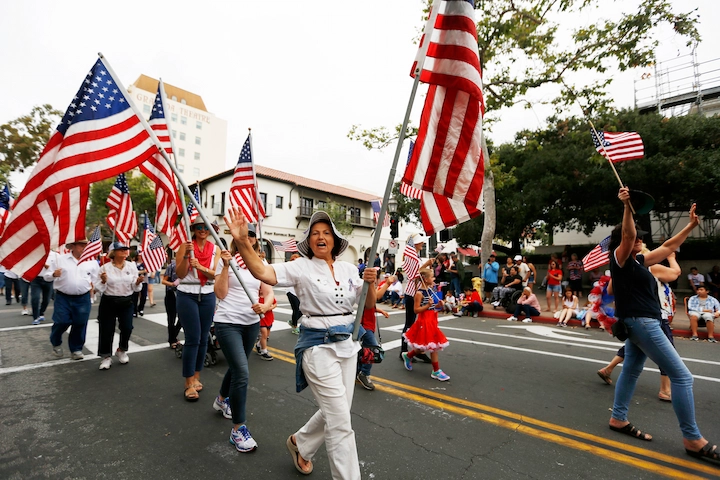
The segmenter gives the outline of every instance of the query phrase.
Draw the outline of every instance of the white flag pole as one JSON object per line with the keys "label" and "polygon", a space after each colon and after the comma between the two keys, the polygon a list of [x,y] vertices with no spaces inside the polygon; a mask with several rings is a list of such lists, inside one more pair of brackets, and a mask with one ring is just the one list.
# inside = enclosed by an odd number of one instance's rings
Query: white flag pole
{"label": "white flag pole", "polygon": [[[148,134],[171,169],[176,176],[185,193],[189,195],[191,202],[196,208],[204,223],[209,227],[209,231],[213,237],[218,246],[222,245],[220,238],[201,208],[191,191],[180,175],[180,173],[174,163],[172,162],[167,153],[160,143],[155,133],[140,113],[138,109],[132,101],[128,101],[129,105],[132,109],[144,127]],[[231,261],[230,266],[232,270],[252,304],[258,303],[257,296],[247,288],[239,272],[237,265]],[[104,64],[111,76],[123,93],[127,91],[102,53],[98,53],[99,57],[104,60]]]}
{"label": "white flag pole", "polygon": [[255,160],[253,151],[252,142],[251,128],[248,128],[248,134],[250,153],[251,163],[255,193],[255,211],[257,215],[258,233],[258,240],[260,243],[261,248],[262,246],[262,220],[260,216],[259,206],[261,203],[260,193],[257,181],[255,166]]}
{"label": "white flag pole", "polygon": [[[426,26],[424,34],[424,39],[418,53],[414,74],[414,80],[397,144],[393,162],[388,177],[378,220],[368,258],[373,259],[377,251],[382,230],[382,223],[387,213],[387,207],[392,189],[402,146],[406,136],[406,131],[420,78],[420,74],[423,67],[435,22],[438,14],[439,8],[432,8]],[[361,293],[358,302],[358,308],[354,325],[353,336],[359,340],[359,331],[366,299],[368,294],[369,286],[368,282],[363,282]]]}

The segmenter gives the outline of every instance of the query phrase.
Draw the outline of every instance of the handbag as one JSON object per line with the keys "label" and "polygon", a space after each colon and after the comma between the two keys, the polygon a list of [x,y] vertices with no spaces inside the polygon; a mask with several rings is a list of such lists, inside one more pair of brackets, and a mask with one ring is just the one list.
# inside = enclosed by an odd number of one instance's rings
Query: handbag
{"label": "handbag", "polygon": [[611,328],[613,336],[619,340],[624,342],[628,337],[628,331],[626,326],[623,320],[620,319],[614,323]]}

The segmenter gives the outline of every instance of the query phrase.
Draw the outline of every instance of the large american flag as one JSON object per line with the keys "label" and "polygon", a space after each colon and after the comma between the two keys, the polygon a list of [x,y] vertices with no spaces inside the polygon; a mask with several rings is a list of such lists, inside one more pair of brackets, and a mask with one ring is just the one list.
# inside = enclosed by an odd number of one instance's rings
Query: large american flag
{"label": "large american flag", "polygon": [[4,188],[0,192],[0,234],[2,234],[6,223],[9,217],[12,204],[13,200],[10,191],[9,185],[7,183]]}
{"label": "large american flag", "polygon": [[89,198],[90,185],[88,184],[75,187],[56,195],[55,201],[58,206],[58,218],[51,239],[51,248],[69,243],[70,239],[85,238],[85,231],[87,206]]}
{"label": "large american flag", "polygon": [[130,196],[128,185],[126,179],[125,174],[122,173],[117,176],[115,184],[111,190],[106,203],[109,209],[108,215],[106,220],[109,226],[114,232],[116,237],[123,243],[128,244],[129,240],[135,236],[138,230],[137,219]]}
{"label": "large american flag", "polygon": [[259,198],[250,145],[251,139],[250,135],[248,135],[240,154],[233,176],[230,191],[230,203],[234,206],[239,206],[249,223],[255,223],[265,217],[264,207],[259,200]]}
{"label": "large american flag", "polygon": [[[422,202],[427,202],[424,226],[427,233],[441,230],[481,214],[484,173],[484,163],[481,150],[483,102],[473,2],[462,0],[443,0],[437,5],[438,13],[435,24],[427,24],[424,41],[429,41],[428,53],[419,78],[431,83],[422,113],[417,139],[402,180],[407,185],[436,195],[423,195]],[[441,196],[458,204],[447,204]]]}
{"label": "large american flag", "polygon": [[167,259],[167,255],[161,239],[155,232],[146,214],[145,218],[144,235],[142,245],[142,250],[143,262],[146,266],[146,270],[151,273],[161,270]]}
{"label": "large american flag", "polygon": [[87,261],[91,260],[95,260],[97,256],[101,253],[103,249],[102,245],[101,230],[98,225],[94,230],[89,239],[89,243],[87,243],[78,261],[78,264]]}
{"label": "large american flag", "polygon": [[[169,235],[175,219],[180,210],[180,203],[175,176],[162,155],[158,153],[142,164],[139,169],[155,183],[156,203],[156,224],[159,231]],[[156,134],[161,145],[169,155],[173,152],[168,123],[165,113],[164,101],[161,88],[161,83],[159,83],[155,100],[148,123]]]}
{"label": "large american flag", "polygon": [[[181,244],[189,241],[189,240],[185,226],[184,219],[183,217],[178,224],[172,229],[168,246],[174,251],[177,251]],[[195,206],[192,202],[188,202],[186,206],[186,210],[188,214],[190,225],[196,219],[199,214]],[[198,203],[200,202],[200,186],[197,184],[193,192],[193,196]]]}
{"label": "large american flag", "polygon": [[[381,210],[382,204],[381,200],[372,200],[371,205],[373,212],[373,218],[377,226],[379,223],[379,218]],[[390,218],[386,211],[384,220],[382,223],[382,227],[390,227]]]}
{"label": "large american flag", "polygon": [[644,146],[641,138],[637,132],[598,132],[591,128],[591,136],[596,149],[601,154],[613,163],[630,160],[639,159],[644,156]]}
{"label": "large american flag", "polygon": [[585,271],[589,271],[609,263],[609,251],[608,251],[610,240],[610,235],[604,239],[587,254],[582,260],[583,268]]}
{"label": "large american flag", "polygon": [[407,240],[405,248],[403,252],[403,258],[402,269],[407,278],[407,282],[405,290],[405,295],[414,296],[417,290],[417,285],[415,280],[418,276],[420,263],[420,259],[412,239],[411,235]]}
{"label": "large american flag", "polygon": [[[400,193],[411,199],[418,199],[418,200],[422,198],[422,190],[413,187],[401,181],[400,184]],[[415,143],[412,139],[410,142],[406,167],[409,163],[414,149]]]}
{"label": "large american flag", "polygon": [[[60,209],[59,195],[132,169],[157,152],[157,148],[127,99],[120,82],[111,75],[102,60],[98,60],[87,75],[64,115],[61,122],[45,147],[26,185],[13,206],[13,215],[0,240],[0,263],[30,281],[39,274],[51,249],[51,239],[58,222],[68,214]],[[58,242],[68,243],[85,236],[84,225],[82,229],[73,227]],[[79,205],[83,213],[87,205]]]}
{"label": "large american flag", "polygon": [[284,241],[280,241],[272,240],[272,243],[276,251],[281,252],[298,252],[297,244],[295,238],[291,238]]}

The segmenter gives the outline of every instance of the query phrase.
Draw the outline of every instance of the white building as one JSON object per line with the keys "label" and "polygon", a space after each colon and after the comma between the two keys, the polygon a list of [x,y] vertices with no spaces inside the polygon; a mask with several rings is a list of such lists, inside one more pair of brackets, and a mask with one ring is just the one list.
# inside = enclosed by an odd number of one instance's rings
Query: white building
{"label": "white building", "polygon": [[[371,247],[375,226],[372,209],[370,202],[377,199],[377,195],[370,194],[291,174],[259,165],[255,165],[258,187],[267,216],[262,225],[261,233],[268,263],[284,262],[287,256],[284,252],[277,252],[271,245],[271,240],[282,241],[292,238],[300,238],[308,226],[308,222],[313,212],[323,208],[331,201],[346,207],[347,217],[353,227],[353,232],[347,237],[350,244],[340,259],[356,264],[366,250]],[[231,237],[222,218],[229,206],[229,192],[234,169],[230,169],[201,181],[201,206],[208,217],[216,220],[220,226],[220,234],[229,244]],[[382,256],[390,246],[389,228],[385,227],[382,231],[378,252]],[[402,249],[404,246],[404,239],[411,233],[419,231],[417,227],[400,225],[399,234]],[[401,255],[397,255],[395,264],[399,268]]]}
{"label": "white building", "polygon": [[[227,121],[219,118],[209,112],[200,96],[169,84],[164,83],[165,91],[167,97],[166,112],[172,133],[179,170],[183,175],[183,179],[189,184],[222,172],[225,168],[227,133]],[[128,87],[129,96],[147,120],[150,116],[159,81],[145,75],[140,75],[136,81]]]}

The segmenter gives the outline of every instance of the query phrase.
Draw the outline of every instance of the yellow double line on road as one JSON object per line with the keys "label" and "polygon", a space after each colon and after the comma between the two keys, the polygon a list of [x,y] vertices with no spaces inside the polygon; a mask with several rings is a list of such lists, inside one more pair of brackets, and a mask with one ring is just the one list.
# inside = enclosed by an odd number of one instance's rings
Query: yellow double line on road
{"label": "yellow double line on road", "polygon": [[[373,380],[377,390],[409,400],[471,418],[560,445],[589,453],[613,461],[672,478],[681,478],[686,479],[703,478],[682,470],[678,470],[658,463],[659,462],[714,476],[720,476],[720,469],[624,443],[611,440],[584,432],[508,411],[382,378],[373,375]],[[294,354],[273,348],[269,348],[276,358],[294,364]],[[638,456],[626,455],[630,453]]]}

